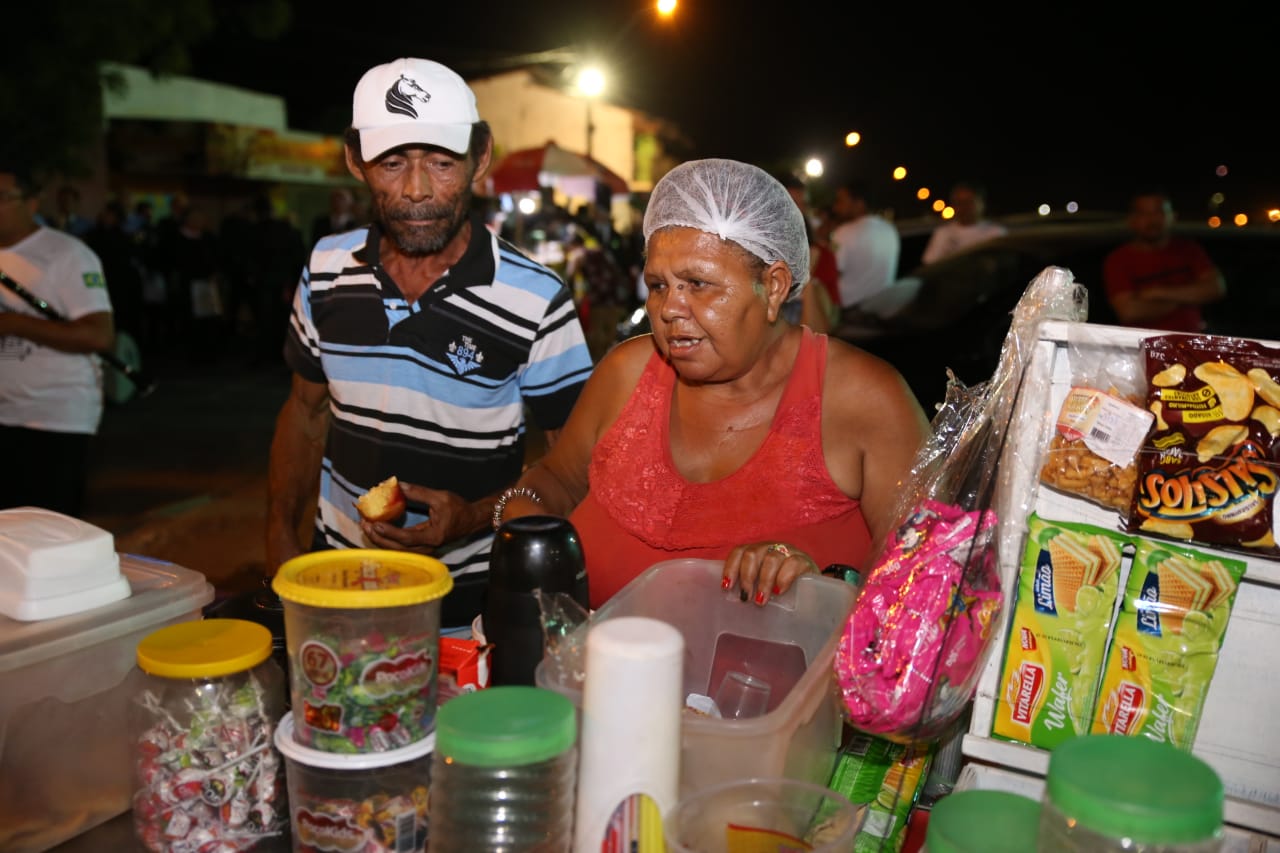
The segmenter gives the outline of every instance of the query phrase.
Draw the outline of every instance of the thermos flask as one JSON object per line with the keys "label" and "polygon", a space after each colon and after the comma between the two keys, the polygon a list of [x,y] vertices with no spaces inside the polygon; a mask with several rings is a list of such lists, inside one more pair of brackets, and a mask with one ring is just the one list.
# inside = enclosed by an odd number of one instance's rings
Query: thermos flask
{"label": "thermos flask", "polygon": [[491,551],[489,577],[483,612],[484,637],[493,647],[490,658],[491,683],[495,685],[534,685],[534,669],[544,654],[544,637],[540,610],[535,589],[546,595],[567,593],[584,608],[588,607],[587,577],[581,543],[576,531],[566,518],[547,515],[531,515],[512,519],[502,524],[496,533]]}

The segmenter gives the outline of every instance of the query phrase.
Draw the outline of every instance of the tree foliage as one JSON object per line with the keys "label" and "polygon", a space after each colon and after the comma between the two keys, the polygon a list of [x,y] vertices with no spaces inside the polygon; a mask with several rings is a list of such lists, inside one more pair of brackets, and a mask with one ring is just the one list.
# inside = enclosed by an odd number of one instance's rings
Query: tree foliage
{"label": "tree foliage", "polygon": [[4,133],[0,135],[0,158],[19,163],[41,174],[83,175],[88,168],[87,152],[99,137],[103,122],[102,85],[121,86],[121,80],[105,78],[101,63],[113,61],[147,68],[157,74],[189,72],[191,48],[224,32],[239,31],[261,39],[275,38],[289,26],[290,12],[289,0],[116,0],[107,4],[93,0],[36,0],[7,12],[5,47],[0,52],[0,117],[4,117]]}

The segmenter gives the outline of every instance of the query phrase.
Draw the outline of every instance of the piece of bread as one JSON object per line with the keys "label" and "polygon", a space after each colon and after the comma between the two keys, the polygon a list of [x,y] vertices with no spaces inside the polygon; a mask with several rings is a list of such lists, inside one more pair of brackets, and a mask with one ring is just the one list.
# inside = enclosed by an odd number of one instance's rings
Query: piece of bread
{"label": "piece of bread", "polygon": [[370,489],[358,498],[355,503],[357,509],[364,519],[374,522],[388,522],[397,520],[406,513],[407,505],[396,477],[392,476]]}

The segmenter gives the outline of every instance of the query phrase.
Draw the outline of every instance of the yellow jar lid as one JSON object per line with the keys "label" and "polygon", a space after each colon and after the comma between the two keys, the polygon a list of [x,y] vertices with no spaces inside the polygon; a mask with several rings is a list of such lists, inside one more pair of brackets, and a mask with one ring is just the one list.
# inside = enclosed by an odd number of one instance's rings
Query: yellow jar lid
{"label": "yellow jar lid", "polygon": [[435,558],[401,551],[370,549],[340,549],[315,552],[296,557],[283,564],[272,581],[272,588],[283,600],[316,607],[350,609],[367,609],[420,604],[441,598],[454,588],[447,566]]}
{"label": "yellow jar lid", "polygon": [[272,636],[267,628],[256,623],[237,619],[206,619],[180,623],[162,628],[144,637],[137,646],[136,657],[139,667],[147,673],[163,677],[193,679],[223,676],[250,669],[269,658],[272,648]]}

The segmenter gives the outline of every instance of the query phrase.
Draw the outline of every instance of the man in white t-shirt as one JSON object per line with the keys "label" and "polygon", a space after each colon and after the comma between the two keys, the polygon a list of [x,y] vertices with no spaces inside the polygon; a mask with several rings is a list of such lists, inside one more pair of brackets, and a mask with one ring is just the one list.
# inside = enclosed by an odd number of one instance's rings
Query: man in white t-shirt
{"label": "man in white t-shirt", "polygon": [[855,308],[861,303],[892,286],[896,278],[901,246],[900,235],[895,225],[871,210],[867,187],[860,181],[850,179],[836,189],[831,209],[842,223],[831,233],[831,243],[836,256],[839,278],[839,290],[842,309]]}
{"label": "man in white t-shirt", "polygon": [[985,189],[979,184],[965,181],[956,183],[951,189],[949,200],[954,212],[954,218],[935,229],[922,255],[922,263],[927,264],[936,262],[970,247],[1008,233],[1004,226],[984,218],[986,198]]}
{"label": "man in white t-shirt", "polygon": [[0,162],[0,271],[65,319],[51,319],[0,280],[0,442],[6,457],[4,474],[0,479],[0,508],[36,506],[74,516],[81,514],[90,439],[97,431],[103,410],[102,371],[93,353],[111,349],[115,335],[111,306],[99,258],[78,237],[41,225],[37,219],[38,190],[29,174],[19,166]]}

